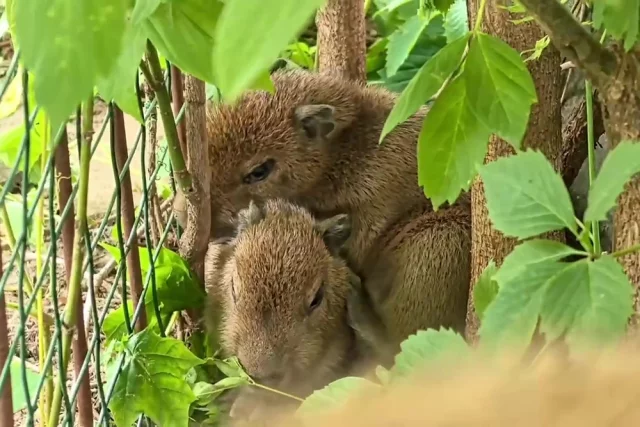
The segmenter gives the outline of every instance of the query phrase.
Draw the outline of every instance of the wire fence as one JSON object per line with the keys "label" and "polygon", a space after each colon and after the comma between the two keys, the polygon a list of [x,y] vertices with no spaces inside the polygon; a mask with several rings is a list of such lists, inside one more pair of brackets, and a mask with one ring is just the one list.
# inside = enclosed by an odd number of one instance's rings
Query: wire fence
{"label": "wire fence", "polygon": [[[83,112],[78,109],[74,122],[60,127],[35,162],[42,136],[48,142],[47,134],[34,139],[34,128],[39,125],[39,106],[30,105],[28,71],[18,69],[19,52],[15,52],[0,91],[0,100],[4,97],[13,78],[22,80],[23,135],[8,177],[0,193],[0,210],[2,214],[2,241],[0,295],[0,426],[32,425],[113,425],[108,405],[113,395],[115,383],[124,363],[125,353],[119,351],[114,359],[105,346],[106,338],[103,328],[105,320],[119,297],[124,315],[124,326],[128,334],[146,327],[149,322],[156,321],[162,336],[175,325],[175,316],[167,323],[161,314],[154,266],[169,237],[179,238],[179,230],[169,207],[176,188],[170,180],[171,192],[160,193],[159,174],[169,168],[168,178],[172,176],[166,148],[158,146],[155,131],[157,100],[151,92],[144,93],[137,80],[136,89],[143,122],[132,145],[128,147],[123,113],[115,104],[108,104],[104,119],[95,132],[93,124],[82,120]],[[115,189],[99,221],[93,224],[86,210],[86,193],[95,190],[89,176],[89,165],[103,139],[109,128],[109,151]],[[170,91],[173,85],[173,105],[177,124],[181,123],[185,110],[182,94],[181,72],[167,63],[165,78]],[[141,199],[134,203],[131,168],[135,154],[139,152],[142,189]],[[101,243],[114,240],[119,255],[102,266],[96,265],[97,254],[106,254]],[[137,247],[146,248],[152,256],[144,276]],[[73,308],[73,281],[79,281],[81,296]],[[152,293],[154,320],[145,309],[146,295]],[[10,197],[20,201],[19,215],[7,208]],[[79,177],[74,179],[71,163],[79,163]],[[20,194],[12,194],[20,175]],[[73,243],[81,238],[84,246],[82,251]],[[30,185],[30,179],[39,169],[39,178]],[[71,351],[66,350],[65,341],[72,339]],[[44,411],[57,405],[61,406],[61,411]],[[76,146],[78,162],[72,162]],[[133,307],[125,302],[133,299]],[[34,235],[36,241],[34,265]]]}

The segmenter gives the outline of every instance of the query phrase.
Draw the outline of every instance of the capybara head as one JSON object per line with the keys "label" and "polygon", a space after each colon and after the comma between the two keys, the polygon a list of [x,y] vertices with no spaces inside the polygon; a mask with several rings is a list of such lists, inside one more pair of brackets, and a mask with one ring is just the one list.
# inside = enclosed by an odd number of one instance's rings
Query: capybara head
{"label": "capybara head", "polygon": [[[346,302],[354,276],[339,255],[340,250],[349,236],[351,228],[349,217],[343,213],[324,220],[317,220],[306,210],[283,200],[268,200],[261,206],[251,202],[248,208],[240,211],[237,222],[237,236],[222,243],[210,243],[205,263],[205,278],[210,298],[221,311],[221,319],[218,325],[221,345],[225,354],[237,356],[249,375],[258,383],[301,397],[343,375],[354,357],[354,333],[348,323]],[[247,400],[256,402],[254,389],[250,389],[236,401],[237,405],[247,405]]]}

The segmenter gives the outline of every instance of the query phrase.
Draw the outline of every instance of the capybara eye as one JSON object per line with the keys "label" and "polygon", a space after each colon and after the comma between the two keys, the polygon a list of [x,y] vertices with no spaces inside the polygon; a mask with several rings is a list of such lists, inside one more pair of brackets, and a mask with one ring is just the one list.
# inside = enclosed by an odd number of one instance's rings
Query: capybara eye
{"label": "capybara eye", "polygon": [[310,312],[314,310],[321,305],[324,295],[324,285],[323,285],[317,290],[316,294],[310,304],[309,309]]}
{"label": "capybara eye", "polygon": [[275,164],[275,159],[268,159],[263,163],[255,168],[248,174],[242,179],[245,184],[251,184],[262,181],[268,177],[272,170]]}

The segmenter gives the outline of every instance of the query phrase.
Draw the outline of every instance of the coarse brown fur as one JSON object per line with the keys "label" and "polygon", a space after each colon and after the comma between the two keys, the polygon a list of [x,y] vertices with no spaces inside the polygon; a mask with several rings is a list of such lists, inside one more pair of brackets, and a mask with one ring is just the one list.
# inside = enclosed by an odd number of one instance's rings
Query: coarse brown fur
{"label": "coarse brown fur", "polygon": [[281,427],[340,427],[437,426],[460,427],[628,427],[640,425],[640,352],[627,349],[616,353],[584,355],[572,362],[552,356],[541,356],[534,365],[514,367],[513,363],[504,363],[482,358],[477,358],[463,365],[456,365],[412,375],[408,381],[396,383],[380,388],[375,387],[345,400],[342,406],[305,417],[281,421],[276,424]]}
{"label": "coarse brown fur", "polygon": [[[217,325],[220,329],[221,347],[226,355],[236,355],[250,376],[257,382],[297,396],[303,397],[334,380],[349,373],[359,357],[355,333],[348,324],[347,301],[353,281],[360,281],[337,254],[350,232],[350,222],[347,215],[342,214],[317,222],[308,211],[282,200],[269,200],[261,207],[253,203],[239,214],[238,234],[233,240],[221,243],[211,243],[205,260],[205,278],[210,297],[209,314],[222,313]],[[244,415],[258,416],[260,404],[253,415],[255,403],[271,396],[251,388],[244,390],[234,404],[235,418]]]}
{"label": "coarse brown fur", "polygon": [[[211,167],[212,229],[214,238],[233,234],[233,220],[240,209],[247,207],[251,200],[261,202],[273,197],[281,197],[305,207],[318,217],[325,218],[340,213],[349,214],[353,222],[353,233],[345,247],[346,259],[370,292],[375,308],[389,328],[394,341],[399,342],[418,328],[449,326],[461,331],[464,324],[470,276],[470,205],[467,193],[452,207],[435,212],[418,185],[416,150],[418,137],[426,111],[425,107],[393,130],[379,146],[378,141],[384,123],[396,100],[395,94],[380,88],[364,88],[330,76],[298,70],[275,72],[272,77],[276,90],[275,94],[259,91],[248,92],[232,105],[220,104],[213,107],[208,114],[209,156]],[[273,160],[271,173],[260,182],[243,183],[259,165],[264,165]],[[176,197],[177,210],[182,198]]]}

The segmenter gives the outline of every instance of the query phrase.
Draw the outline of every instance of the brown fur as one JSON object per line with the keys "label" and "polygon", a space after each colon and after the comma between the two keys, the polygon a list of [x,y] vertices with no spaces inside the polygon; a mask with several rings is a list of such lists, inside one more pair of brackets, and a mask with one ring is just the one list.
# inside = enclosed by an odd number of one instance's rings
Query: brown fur
{"label": "brown fur", "polygon": [[[297,70],[276,72],[272,76],[276,90],[275,94],[259,91],[248,92],[233,105],[221,104],[214,106],[208,114],[209,154],[211,165],[212,226],[214,237],[233,235],[233,220],[239,210],[248,206],[250,200],[264,201],[270,198],[281,197],[305,207],[318,217],[327,217],[340,213],[348,213],[353,221],[353,233],[346,245],[346,257],[352,269],[361,276],[384,323],[388,324],[394,341],[398,342],[417,329],[443,325],[463,330],[470,275],[470,207],[467,193],[455,207],[435,212],[417,184],[416,144],[426,110],[422,109],[386,137],[382,146],[377,143],[384,123],[396,100],[395,94],[380,88],[364,88],[330,76]],[[244,184],[242,178],[268,159],[275,159],[275,165],[270,175],[260,183]],[[182,196],[175,199],[178,212]]]}
{"label": "brown fur", "polygon": [[542,357],[532,366],[514,368],[512,363],[500,363],[477,359],[463,366],[456,365],[453,369],[436,369],[425,374],[412,376],[409,382],[393,384],[384,389],[372,390],[347,399],[343,407],[300,419],[274,424],[283,427],[355,427],[420,426],[481,427],[605,427],[627,427],[640,425],[640,354],[635,350],[599,356],[592,355],[570,364],[552,357]]}
{"label": "brown fur", "polygon": [[[205,278],[210,297],[210,314],[221,312],[220,331],[221,347],[226,355],[236,355],[250,376],[260,383],[297,396],[303,397],[333,380],[348,373],[358,358],[358,351],[355,334],[348,324],[346,301],[353,281],[358,279],[336,254],[351,232],[347,215],[340,215],[318,222],[305,210],[282,200],[268,200],[262,208],[253,203],[239,214],[239,233],[233,241],[210,244],[205,263]],[[244,391],[234,405],[236,417],[255,403],[258,397],[268,398],[270,394],[258,393],[252,388]],[[315,311],[308,308],[321,288],[323,297]]]}

